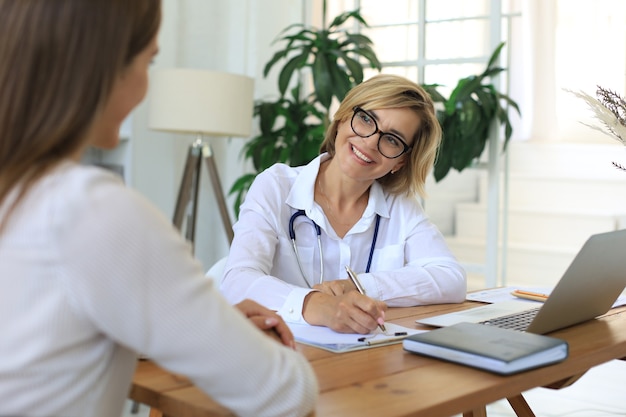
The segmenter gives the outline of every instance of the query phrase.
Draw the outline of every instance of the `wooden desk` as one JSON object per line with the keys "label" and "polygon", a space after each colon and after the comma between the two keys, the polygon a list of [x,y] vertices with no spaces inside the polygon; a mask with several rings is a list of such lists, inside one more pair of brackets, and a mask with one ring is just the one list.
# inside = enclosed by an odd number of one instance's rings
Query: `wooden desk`
{"label": "wooden desk", "polygon": [[[502,376],[405,352],[400,344],[347,353],[337,354],[304,345],[297,347],[311,362],[320,383],[320,395],[315,414],[320,417],[351,417],[449,416],[463,413],[476,416],[484,415],[484,405],[505,398],[515,398],[522,392],[537,387],[561,387],[564,381],[574,380],[592,367],[608,361],[626,356],[626,306],[611,311],[603,317],[549,334],[567,340],[570,348],[569,358],[565,362],[510,376]],[[214,402],[184,378],[165,371],[149,361],[142,361],[138,364],[129,398],[160,410],[169,417],[214,417],[233,416],[230,412]],[[479,303],[467,302],[461,304],[389,309],[386,320],[408,327],[415,327],[415,318],[472,307]]]}

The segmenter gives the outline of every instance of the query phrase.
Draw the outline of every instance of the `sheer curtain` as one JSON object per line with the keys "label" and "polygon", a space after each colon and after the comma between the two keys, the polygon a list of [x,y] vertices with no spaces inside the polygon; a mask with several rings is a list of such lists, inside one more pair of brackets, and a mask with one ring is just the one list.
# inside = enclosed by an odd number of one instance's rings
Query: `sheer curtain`
{"label": "sheer curtain", "polygon": [[538,140],[599,141],[611,140],[579,123],[593,123],[590,112],[583,103],[565,90],[582,90],[594,96],[597,84],[623,95],[626,89],[626,3],[622,0],[525,0],[523,6],[522,28],[516,36],[520,37],[523,48],[511,48],[513,66],[523,69],[511,82],[511,95],[517,98],[522,106],[522,115],[519,138]]}
{"label": "sheer curtain", "polygon": [[511,34],[511,41],[513,45],[510,49],[510,72],[511,76],[510,95],[516,99],[520,105],[522,116],[518,126],[515,130],[517,139],[548,139],[557,137],[556,118],[556,97],[555,93],[556,77],[554,56],[555,52],[556,0],[527,0],[523,2],[521,27],[515,32]]}

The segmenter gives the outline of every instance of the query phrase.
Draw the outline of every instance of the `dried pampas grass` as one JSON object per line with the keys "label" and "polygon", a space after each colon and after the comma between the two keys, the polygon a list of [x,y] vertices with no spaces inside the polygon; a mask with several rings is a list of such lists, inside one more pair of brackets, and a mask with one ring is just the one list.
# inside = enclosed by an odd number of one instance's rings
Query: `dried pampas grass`
{"label": "dried pampas grass", "polygon": [[[597,130],[626,145],[626,101],[616,92],[597,86],[596,98],[582,91],[565,90],[586,102],[589,107],[593,112],[596,119],[600,121],[600,126],[581,123],[593,129]],[[626,171],[626,167],[620,164],[613,162],[612,164],[618,169]]]}

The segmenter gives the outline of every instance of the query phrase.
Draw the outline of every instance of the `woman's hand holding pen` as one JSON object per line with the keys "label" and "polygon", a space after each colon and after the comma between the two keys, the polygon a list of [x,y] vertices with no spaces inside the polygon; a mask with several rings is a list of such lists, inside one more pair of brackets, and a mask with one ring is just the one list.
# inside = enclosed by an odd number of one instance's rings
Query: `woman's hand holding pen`
{"label": "woman's hand holding pen", "polygon": [[276,340],[280,342],[284,345],[294,349],[296,348],[295,340],[289,328],[282,318],[273,311],[266,308],[251,300],[247,299],[235,305],[246,317],[252,321],[254,325]]}
{"label": "woman's hand holding pen", "polygon": [[387,308],[385,303],[360,294],[356,291],[350,291],[340,295],[332,295],[319,291],[313,291],[305,297],[303,308],[303,317],[310,325],[319,325],[328,327],[335,331],[342,333],[351,333],[368,334],[384,323],[384,313]]}

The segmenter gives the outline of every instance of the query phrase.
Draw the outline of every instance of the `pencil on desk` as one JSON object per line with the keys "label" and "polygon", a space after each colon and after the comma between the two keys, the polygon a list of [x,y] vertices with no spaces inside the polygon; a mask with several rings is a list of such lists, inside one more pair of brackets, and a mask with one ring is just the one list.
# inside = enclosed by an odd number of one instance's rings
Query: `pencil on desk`
{"label": "pencil on desk", "polygon": [[548,295],[540,293],[533,292],[516,289],[516,290],[512,291],[511,294],[519,298],[529,299],[531,300],[544,302],[548,299]]}

